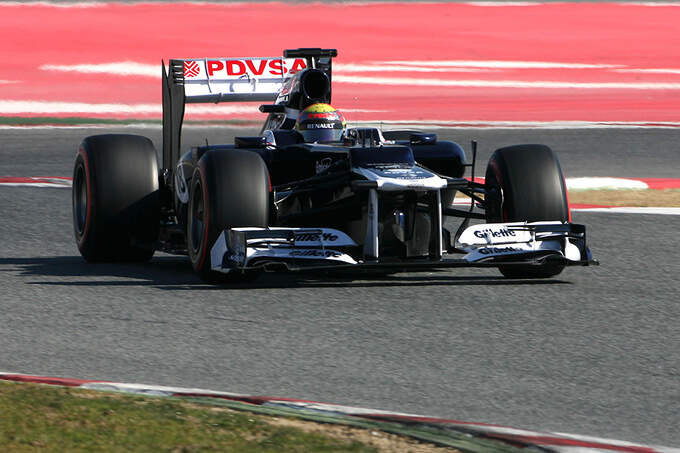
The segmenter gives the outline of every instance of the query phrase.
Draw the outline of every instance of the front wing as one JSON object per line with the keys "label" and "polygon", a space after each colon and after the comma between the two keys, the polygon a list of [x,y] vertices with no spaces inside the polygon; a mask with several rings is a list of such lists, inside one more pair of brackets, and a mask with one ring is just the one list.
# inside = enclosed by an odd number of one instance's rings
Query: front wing
{"label": "front wing", "polygon": [[[456,243],[435,256],[403,259],[392,257],[383,257],[376,259],[356,257],[362,250],[349,236],[338,230],[327,228],[236,228],[223,230],[211,250],[211,267],[213,271],[225,273],[255,269],[267,271],[284,271],[362,269],[386,269],[398,271],[418,271],[439,268],[464,267],[484,267],[540,265],[551,263],[582,266],[598,264],[593,258],[586,244],[585,226],[576,224],[555,222],[535,222],[529,223],[481,224],[467,228],[461,235]],[[451,257],[454,253],[461,257]]]}

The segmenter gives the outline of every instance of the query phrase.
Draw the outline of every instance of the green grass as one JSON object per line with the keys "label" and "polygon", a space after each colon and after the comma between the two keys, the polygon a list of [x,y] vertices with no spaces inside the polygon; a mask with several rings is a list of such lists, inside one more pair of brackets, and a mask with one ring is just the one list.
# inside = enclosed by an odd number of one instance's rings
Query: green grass
{"label": "green grass", "polygon": [[93,392],[70,388],[0,381],[0,443],[2,451],[22,452],[26,451],[61,452],[123,451],[184,452],[224,451],[244,453],[267,452],[375,452],[376,450],[357,441],[341,440],[314,433],[306,433],[296,428],[272,426],[265,417],[250,413],[207,407],[171,399]]}

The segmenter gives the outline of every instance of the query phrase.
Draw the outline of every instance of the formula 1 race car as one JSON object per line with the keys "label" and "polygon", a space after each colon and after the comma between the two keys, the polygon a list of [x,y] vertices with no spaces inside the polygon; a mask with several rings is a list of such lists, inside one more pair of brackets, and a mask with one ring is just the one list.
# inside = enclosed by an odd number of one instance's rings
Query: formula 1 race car
{"label": "formula 1 race car", "polygon": [[[347,128],[341,114],[330,107],[333,49],[286,49],[282,58],[194,59],[170,60],[167,73],[163,63],[163,146],[161,167],[151,140],[135,135],[98,135],[85,138],[77,152],[73,178],[73,218],[77,246],[86,261],[147,261],[157,251],[188,255],[195,271],[206,281],[236,281],[250,278],[262,271],[377,269],[393,272],[451,267],[497,267],[508,278],[543,278],[558,275],[565,266],[596,264],[586,244],[585,226],[572,224],[564,179],[556,155],[545,145],[518,145],[498,149],[489,160],[483,185],[473,179],[477,151],[473,142],[471,165],[459,144],[437,139],[437,135],[407,130],[382,130],[367,127]],[[195,146],[180,156],[180,137],[186,102],[259,101],[267,118],[259,136],[236,137],[233,144]],[[472,200],[469,209],[455,208],[452,203],[461,192]],[[462,219],[453,232],[444,227],[444,216]],[[483,221],[470,226],[470,219]],[[469,168],[471,178],[462,177]]]}

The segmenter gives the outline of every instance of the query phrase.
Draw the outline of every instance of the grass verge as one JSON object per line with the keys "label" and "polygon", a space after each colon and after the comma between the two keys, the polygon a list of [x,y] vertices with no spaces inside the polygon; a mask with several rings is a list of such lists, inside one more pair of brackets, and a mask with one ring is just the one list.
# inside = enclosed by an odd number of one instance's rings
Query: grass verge
{"label": "grass verge", "polygon": [[253,413],[237,411],[223,406],[211,406],[174,399],[98,392],[72,388],[0,381],[0,443],[5,451],[19,452],[40,450],[45,452],[136,451],[169,451],[173,452],[230,451],[247,453],[264,452],[390,452],[395,451],[421,453],[455,451],[395,435],[347,426],[329,425],[282,417],[269,417]]}
{"label": "grass verge", "polygon": [[586,204],[610,206],[641,207],[680,207],[680,189],[654,190],[647,189],[641,190],[625,189],[627,190],[569,190],[569,199],[571,204]]}

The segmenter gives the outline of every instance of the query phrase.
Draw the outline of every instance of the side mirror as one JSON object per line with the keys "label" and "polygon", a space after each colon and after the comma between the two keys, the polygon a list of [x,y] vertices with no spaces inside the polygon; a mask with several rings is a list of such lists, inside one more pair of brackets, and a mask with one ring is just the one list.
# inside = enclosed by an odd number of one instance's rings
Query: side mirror
{"label": "side mirror", "polygon": [[266,148],[267,144],[266,138],[262,136],[258,136],[252,137],[235,137],[235,144],[236,148]]}
{"label": "side mirror", "polygon": [[265,113],[285,113],[285,105],[281,104],[264,104],[259,107],[260,112]]}
{"label": "side mirror", "polygon": [[346,133],[347,138],[356,146],[367,147],[374,147],[381,146],[385,141],[379,129],[375,128],[349,128]]}
{"label": "side mirror", "polygon": [[436,134],[431,134],[417,133],[415,134],[411,134],[409,138],[410,144],[415,146],[416,145],[432,145],[436,144],[437,140]]}

